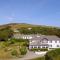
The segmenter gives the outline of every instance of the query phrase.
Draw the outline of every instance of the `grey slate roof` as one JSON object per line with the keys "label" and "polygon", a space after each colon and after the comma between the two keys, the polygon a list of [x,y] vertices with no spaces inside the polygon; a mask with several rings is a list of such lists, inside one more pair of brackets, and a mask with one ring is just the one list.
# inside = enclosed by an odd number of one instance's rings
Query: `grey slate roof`
{"label": "grey slate roof", "polygon": [[[52,40],[60,40],[60,38],[59,38],[56,36],[52,36],[40,35],[40,37],[38,36],[34,37],[31,39],[30,40],[31,44],[30,42],[29,46],[30,45],[34,45],[39,46],[44,45],[47,46],[45,45],[49,46],[48,45],[47,43],[42,43],[40,42],[44,40],[42,39],[45,39],[49,41]],[[35,42],[31,42],[31,41],[33,41]]]}
{"label": "grey slate roof", "polygon": [[38,37],[36,36],[31,39],[32,40],[41,40],[45,38],[49,40],[60,40],[60,38],[56,36],[51,35],[53,36],[47,35],[40,35],[40,37]]}
{"label": "grey slate roof", "polygon": [[58,36],[50,35],[52,36],[48,35],[43,35],[39,34],[38,36],[38,34],[34,35],[34,34],[29,35],[19,34],[15,34],[14,38],[15,37],[16,39],[17,37],[22,38],[23,36],[28,37],[26,36],[31,37],[33,38],[28,41],[36,41],[29,44],[30,45],[48,45],[46,44],[42,44],[40,41],[44,40],[42,39],[47,39],[48,41],[53,40],[60,40],[60,38],[56,37]]}

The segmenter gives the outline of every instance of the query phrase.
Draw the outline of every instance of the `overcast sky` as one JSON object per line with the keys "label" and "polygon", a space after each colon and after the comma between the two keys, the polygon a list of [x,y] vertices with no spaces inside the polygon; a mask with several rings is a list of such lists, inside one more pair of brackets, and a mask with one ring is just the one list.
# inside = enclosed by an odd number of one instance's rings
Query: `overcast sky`
{"label": "overcast sky", "polygon": [[27,23],[34,24],[45,25],[56,26],[60,27],[60,0],[0,0],[0,24],[13,23]]}

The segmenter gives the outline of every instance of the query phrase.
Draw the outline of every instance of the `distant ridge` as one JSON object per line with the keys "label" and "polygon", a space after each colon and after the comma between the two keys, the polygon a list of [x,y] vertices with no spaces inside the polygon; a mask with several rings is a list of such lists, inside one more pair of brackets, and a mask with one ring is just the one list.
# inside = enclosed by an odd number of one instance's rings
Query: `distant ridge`
{"label": "distant ridge", "polygon": [[43,27],[54,28],[60,28],[60,27],[55,27],[51,26],[39,25],[32,24],[24,23],[10,23],[8,24],[0,25],[0,29],[3,28],[7,27],[5,26],[10,26],[12,29],[24,27]]}

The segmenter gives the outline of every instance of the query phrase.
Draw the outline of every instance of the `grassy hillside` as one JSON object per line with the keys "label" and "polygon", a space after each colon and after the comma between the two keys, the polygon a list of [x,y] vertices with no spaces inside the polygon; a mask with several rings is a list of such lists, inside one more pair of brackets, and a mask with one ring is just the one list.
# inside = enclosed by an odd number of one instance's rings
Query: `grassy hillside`
{"label": "grassy hillside", "polygon": [[36,25],[24,23],[9,23],[11,24],[0,25],[0,29],[4,28],[8,26],[10,26],[13,30],[13,28],[17,29],[23,27],[29,28],[30,27],[44,27],[55,28],[59,28],[57,27],[48,26],[40,25]]}
{"label": "grassy hillside", "polygon": [[[0,29],[6,28],[7,27],[12,29],[13,30],[15,29],[20,30],[18,31],[22,34],[36,34],[49,35],[55,35],[59,37],[60,37],[60,28],[56,27],[47,26],[35,25],[23,23],[9,23],[11,24],[2,25],[1,24]],[[30,28],[32,29],[29,29]]]}
{"label": "grassy hillside", "polygon": [[14,27],[15,29],[23,27],[30,27],[35,26],[37,25],[33,25],[24,23],[9,23],[11,24],[0,25],[0,29],[4,28],[8,26],[9,26],[13,29]]}

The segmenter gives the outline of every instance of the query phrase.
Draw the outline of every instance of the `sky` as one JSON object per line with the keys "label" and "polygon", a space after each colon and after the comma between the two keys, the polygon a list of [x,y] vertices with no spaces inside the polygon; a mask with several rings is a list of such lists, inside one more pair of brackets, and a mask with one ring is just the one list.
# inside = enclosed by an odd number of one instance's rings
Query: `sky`
{"label": "sky", "polygon": [[36,24],[41,25],[54,26],[60,27],[60,0],[0,0],[0,26],[2,24],[15,23],[23,23]]}

